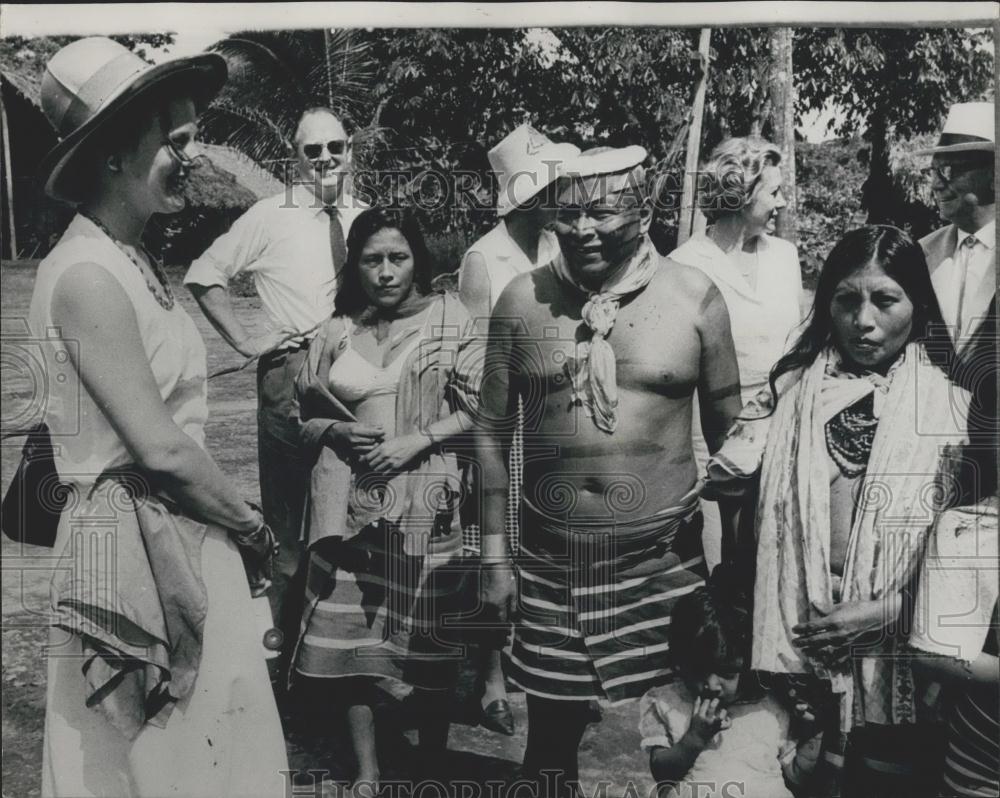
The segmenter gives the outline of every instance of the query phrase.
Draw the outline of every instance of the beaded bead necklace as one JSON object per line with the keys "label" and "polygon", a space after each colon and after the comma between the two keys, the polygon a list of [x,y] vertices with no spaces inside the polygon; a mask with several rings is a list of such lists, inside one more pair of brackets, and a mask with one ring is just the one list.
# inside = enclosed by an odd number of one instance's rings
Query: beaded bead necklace
{"label": "beaded bead necklace", "polygon": [[138,259],[128,247],[111,233],[104,223],[95,216],[80,210],[80,215],[87,219],[102,231],[136,267],[144,277],[147,287],[161,307],[168,311],[173,309],[175,302],[175,297],[160,263],[144,246],[140,246],[147,260],[159,283],[162,293],[150,280]]}
{"label": "beaded bead necklace", "polygon": [[825,436],[828,452],[844,476],[850,478],[858,477],[866,471],[879,419],[874,417],[874,396],[870,394],[853,405],[843,410],[825,424]]}

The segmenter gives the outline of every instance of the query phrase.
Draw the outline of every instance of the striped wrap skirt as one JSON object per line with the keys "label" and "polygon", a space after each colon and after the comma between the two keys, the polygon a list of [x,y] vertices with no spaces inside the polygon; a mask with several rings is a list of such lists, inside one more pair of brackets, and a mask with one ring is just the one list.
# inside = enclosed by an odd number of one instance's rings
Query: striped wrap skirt
{"label": "striped wrap skirt", "polygon": [[707,574],[701,540],[701,517],[696,491],[690,492],[679,505],[639,521],[605,524],[559,521],[543,515],[525,500],[517,571],[518,603],[513,643],[506,661],[508,678],[528,693],[550,699],[577,700],[605,699],[615,702],[641,697],[649,688],[672,679],[667,636],[673,604],[682,596],[703,585]]}
{"label": "striped wrap skirt", "polygon": [[452,687],[463,655],[460,615],[468,611],[469,571],[462,555],[461,533],[457,529],[449,535],[425,542],[423,555],[408,554],[399,528],[382,520],[368,526],[348,540],[330,538],[316,544],[310,551],[306,591],[306,605],[294,660],[296,673],[315,678],[366,676],[397,683],[384,685],[391,694],[407,686],[441,690]]}

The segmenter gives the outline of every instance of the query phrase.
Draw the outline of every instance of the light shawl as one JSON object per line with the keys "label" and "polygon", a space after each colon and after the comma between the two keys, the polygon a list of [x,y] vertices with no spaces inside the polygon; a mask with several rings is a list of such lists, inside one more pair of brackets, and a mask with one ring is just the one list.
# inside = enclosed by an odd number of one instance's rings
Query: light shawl
{"label": "light shawl", "polygon": [[857,659],[853,675],[849,670],[829,671],[793,645],[793,627],[831,611],[835,605],[830,565],[830,481],[824,429],[828,420],[873,391],[879,421],[850,532],[841,586],[842,602],[880,599],[900,590],[916,577],[930,529],[948,491],[945,448],[963,443],[968,394],[950,383],[942,371],[929,362],[921,344],[911,343],[889,374],[890,384],[878,386],[879,378],[845,378],[836,372],[838,356],[829,348],[782,391],[774,414],[768,417],[756,521],[758,539],[752,662],[753,669],[784,673],[814,673],[831,681],[834,691],[841,694],[841,729],[868,722],[891,724],[914,721],[912,678],[908,663],[896,655],[899,641],[891,637],[881,644],[875,656]]}
{"label": "light shawl", "polygon": [[[459,487],[457,455],[436,444],[403,472],[394,476],[381,497],[368,490],[364,479],[358,480],[349,458],[325,445],[325,433],[336,421],[356,421],[354,414],[331,393],[327,384],[328,372],[345,330],[342,320],[335,317],[321,327],[296,380],[296,395],[300,405],[303,447],[314,460],[303,537],[310,547],[326,537],[350,538],[375,519],[384,517],[400,526],[407,554],[423,554],[442,486]],[[429,425],[461,409],[474,418],[477,412],[483,353],[483,340],[475,335],[467,312],[457,297],[446,293],[434,297],[429,313],[429,335],[405,357],[400,374],[396,404],[396,432],[398,436],[426,430]]]}
{"label": "light shawl", "polygon": [[582,319],[592,334],[590,340],[577,342],[572,396],[573,401],[582,405],[597,427],[608,434],[614,433],[617,425],[618,391],[616,373],[616,359],[612,348],[606,339],[613,328],[622,299],[644,289],[652,279],[659,265],[659,259],[648,236],[643,236],[636,254],[604,282],[599,291],[594,292],[580,285],[572,275],[564,256],[560,254],[552,263],[552,267],[559,279],[589,296],[581,311]]}

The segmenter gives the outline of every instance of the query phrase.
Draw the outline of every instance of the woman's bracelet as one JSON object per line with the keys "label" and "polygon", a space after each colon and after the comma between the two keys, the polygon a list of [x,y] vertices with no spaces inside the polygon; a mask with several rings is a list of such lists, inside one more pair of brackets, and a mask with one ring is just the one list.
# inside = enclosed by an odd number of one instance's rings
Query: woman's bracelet
{"label": "woman's bracelet", "polygon": [[247,533],[235,532],[233,536],[235,541],[240,545],[249,546],[255,545],[260,539],[261,535],[267,535],[269,531],[267,524],[262,520],[258,527],[254,531]]}
{"label": "woman's bracelet", "polygon": [[257,519],[256,525],[252,531],[245,532],[234,528],[232,531],[234,540],[241,545],[252,545],[268,528],[267,524],[262,511],[260,507],[252,502],[246,502],[247,506],[253,511]]}
{"label": "woman's bracelet", "polygon": [[252,511],[254,515],[254,521],[255,525],[252,530],[246,531],[240,529],[236,527],[230,527],[234,537],[241,538],[252,537],[258,534],[265,523],[264,517],[261,508],[257,505],[249,501],[245,503]]}

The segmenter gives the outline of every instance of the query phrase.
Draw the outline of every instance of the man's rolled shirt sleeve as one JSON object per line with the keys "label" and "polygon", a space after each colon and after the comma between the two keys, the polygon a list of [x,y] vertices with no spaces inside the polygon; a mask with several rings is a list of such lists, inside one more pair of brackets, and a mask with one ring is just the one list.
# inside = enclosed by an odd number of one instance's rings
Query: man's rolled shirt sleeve
{"label": "man's rolled shirt sleeve", "polygon": [[259,202],[234,222],[229,231],[215,240],[203,254],[192,263],[184,279],[184,285],[217,286],[226,287],[231,279],[242,271],[252,271],[264,250],[267,241],[265,219]]}

